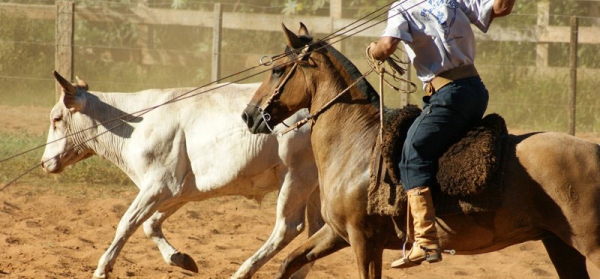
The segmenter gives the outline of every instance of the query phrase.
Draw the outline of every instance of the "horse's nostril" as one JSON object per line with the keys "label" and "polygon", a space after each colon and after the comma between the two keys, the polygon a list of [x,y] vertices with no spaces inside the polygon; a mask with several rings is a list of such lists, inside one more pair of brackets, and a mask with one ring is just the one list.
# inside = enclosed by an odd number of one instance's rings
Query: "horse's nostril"
{"label": "horse's nostril", "polygon": [[251,119],[246,111],[243,111],[242,115],[241,116],[243,120],[247,125],[249,127],[253,126],[252,125],[252,119]]}
{"label": "horse's nostril", "polygon": [[43,168],[44,168],[44,160],[41,160],[40,166]]}
{"label": "horse's nostril", "polygon": [[247,113],[244,111],[243,111],[241,116],[244,122],[247,123],[248,117]]}

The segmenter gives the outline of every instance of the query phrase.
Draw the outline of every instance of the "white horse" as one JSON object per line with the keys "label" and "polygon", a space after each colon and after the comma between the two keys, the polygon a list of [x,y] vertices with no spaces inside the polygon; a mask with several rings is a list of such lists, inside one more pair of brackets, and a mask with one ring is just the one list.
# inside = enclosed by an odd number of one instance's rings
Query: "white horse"
{"label": "white horse", "polygon": [[[233,278],[249,278],[273,256],[304,230],[306,211],[310,235],[323,225],[320,213],[318,191],[311,195],[318,183],[317,172],[310,142],[310,132],[305,128],[281,138],[270,135],[251,135],[238,115],[260,84],[231,84],[214,86],[195,96],[160,106],[194,89],[188,88],[161,90],[148,90],[135,93],[111,93],[89,92],[87,84],[79,79],[77,84],[72,84],[55,72],[55,77],[63,89],[63,94],[50,113],[51,122],[46,149],[42,158],[42,168],[49,173],[60,173],[68,166],[96,154],[113,163],[128,175],[139,189],[139,193],[119,222],[113,242],[102,256],[94,273],[94,278],[107,278],[119,253],[129,238],[143,222],[144,233],[155,242],[166,263],[196,272],[199,268],[191,257],[176,250],[164,237],[161,226],[164,221],[189,201],[198,201],[225,195],[239,195],[259,199],[269,192],[279,190],[275,228],[266,243],[239,268]],[[290,122],[302,118],[308,112],[304,111],[290,118]],[[298,277],[304,277],[309,270],[303,270]],[[152,107],[157,107],[145,113],[137,113]]]}

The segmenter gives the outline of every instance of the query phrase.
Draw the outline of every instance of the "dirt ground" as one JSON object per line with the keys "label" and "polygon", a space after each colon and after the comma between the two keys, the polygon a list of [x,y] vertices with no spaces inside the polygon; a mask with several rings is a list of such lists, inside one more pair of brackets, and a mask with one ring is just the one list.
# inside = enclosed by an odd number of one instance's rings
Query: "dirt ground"
{"label": "dirt ground", "polygon": [[[121,216],[137,193],[137,189],[117,189],[85,185],[62,187],[45,187],[16,184],[0,192],[0,278],[91,278],[99,258],[112,240],[116,226]],[[153,242],[145,237],[141,228],[132,236],[117,260],[111,278],[227,278],[233,274],[245,259],[251,256],[268,237],[274,224],[275,198],[273,193],[260,203],[240,197],[224,197],[186,205],[164,223],[164,233],[173,245],[194,258],[200,270],[196,275],[165,264]],[[387,266],[400,254],[396,251],[385,251],[383,278],[517,278],[522,279],[545,278],[558,278],[556,273],[540,242],[529,242],[496,252],[474,256],[454,256],[446,255],[441,263],[421,266],[406,270],[394,270]],[[314,279],[357,278],[355,265],[350,249],[345,249],[317,262],[308,277]],[[0,128],[23,129],[44,132],[47,128],[48,110],[30,109],[30,116],[21,118],[19,123],[7,120],[19,110],[0,106]],[[284,257],[307,237],[303,234],[263,267],[254,278],[272,278]]]}

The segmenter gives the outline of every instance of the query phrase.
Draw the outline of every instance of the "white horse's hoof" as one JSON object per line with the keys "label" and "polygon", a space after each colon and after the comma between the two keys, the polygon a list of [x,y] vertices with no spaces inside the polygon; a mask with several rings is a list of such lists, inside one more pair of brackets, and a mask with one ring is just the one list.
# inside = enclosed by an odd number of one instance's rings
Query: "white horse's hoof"
{"label": "white horse's hoof", "polygon": [[171,256],[171,260],[172,264],[179,267],[192,272],[197,273],[198,273],[199,270],[193,258],[188,255],[184,253],[177,252]]}
{"label": "white horse's hoof", "polygon": [[107,279],[109,278],[108,274],[110,273],[102,270],[97,269],[94,273],[92,278],[95,279]]}

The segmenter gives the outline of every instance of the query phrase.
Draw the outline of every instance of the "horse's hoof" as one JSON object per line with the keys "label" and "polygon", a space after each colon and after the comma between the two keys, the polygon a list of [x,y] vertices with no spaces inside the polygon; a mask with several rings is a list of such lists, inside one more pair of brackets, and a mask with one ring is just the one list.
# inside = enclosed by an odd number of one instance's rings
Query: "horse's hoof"
{"label": "horse's hoof", "polygon": [[183,254],[184,259],[183,262],[183,268],[186,270],[191,271],[195,273],[198,273],[198,267],[193,258],[186,254]]}
{"label": "horse's hoof", "polygon": [[174,264],[186,270],[196,273],[198,273],[198,267],[195,262],[193,258],[186,254],[178,252],[178,253],[172,255],[171,259]]}
{"label": "horse's hoof", "polygon": [[108,279],[108,274],[100,275],[100,276],[95,273],[94,273],[92,278],[95,279]]}

